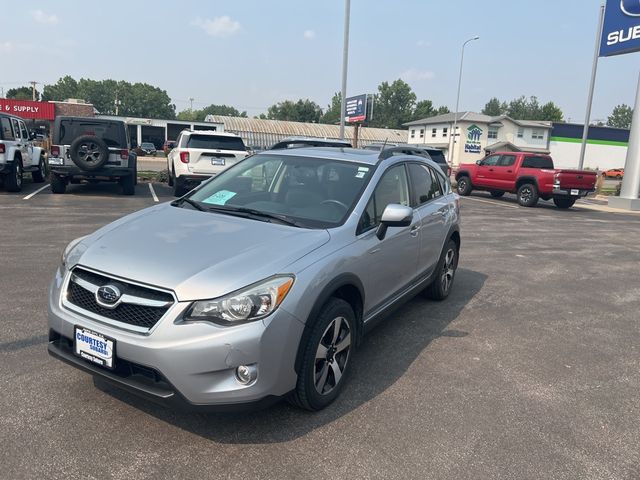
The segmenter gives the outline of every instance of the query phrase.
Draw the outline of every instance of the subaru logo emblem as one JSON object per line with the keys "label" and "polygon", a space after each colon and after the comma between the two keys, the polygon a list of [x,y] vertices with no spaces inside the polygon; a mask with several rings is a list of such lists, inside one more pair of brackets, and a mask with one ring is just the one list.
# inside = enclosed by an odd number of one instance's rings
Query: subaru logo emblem
{"label": "subaru logo emblem", "polygon": [[96,300],[98,304],[104,307],[109,308],[115,308],[117,305],[122,295],[121,291],[114,285],[106,285],[98,288],[96,292]]}
{"label": "subaru logo emblem", "polygon": [[635,17],[640,16],[640,0],[621,0],[621,9],[626,15]]}

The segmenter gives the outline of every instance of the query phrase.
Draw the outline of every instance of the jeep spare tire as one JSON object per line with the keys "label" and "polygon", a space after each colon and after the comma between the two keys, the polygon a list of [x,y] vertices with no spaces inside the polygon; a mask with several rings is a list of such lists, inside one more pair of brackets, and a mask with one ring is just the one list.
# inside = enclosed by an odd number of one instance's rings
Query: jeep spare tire
{"label": "jeep spare tire", "polygon": [[108,160],[109,152],[107,145],[102,139],[94,136],[85,135],[77,138],[70,144],[70,156],[72,161],[82,170],[91,171],[101,168]]}

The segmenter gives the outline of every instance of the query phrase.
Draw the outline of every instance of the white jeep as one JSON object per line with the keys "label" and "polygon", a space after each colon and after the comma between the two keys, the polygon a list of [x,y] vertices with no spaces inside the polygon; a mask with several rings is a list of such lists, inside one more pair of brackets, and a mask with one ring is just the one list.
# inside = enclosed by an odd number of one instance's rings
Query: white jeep
{"label": "white jeep", "polygon": [[34,183],[43,183],[48,176],[48,172],[45,151],[41,148],[33,145],[34,134],[29,132],[24,121],[18,117],[6,114],[0,112],[0,179],[8,192],[21,192],[23,183],[23,174],[30,171]]}
{"label": "white jeep", "polygon": [[174,187],[174,196],[181,196],[185,194],[204,180],[216,175],[249,155],[242,139],[235,134],[219,132],[211,130],[183,130],[176,141],[176,147],[170,151],[167,157],[169,177],[169,185]]}

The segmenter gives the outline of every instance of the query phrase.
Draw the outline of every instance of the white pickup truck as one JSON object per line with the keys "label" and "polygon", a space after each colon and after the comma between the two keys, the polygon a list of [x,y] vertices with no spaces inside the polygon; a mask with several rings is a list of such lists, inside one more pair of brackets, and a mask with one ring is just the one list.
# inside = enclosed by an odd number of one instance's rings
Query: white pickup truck
{"label": "white pickup truck", "polygon": [[0,179],[8,192],[21,192],[23,183],[23,174],[30,171],[34,183],[43,183],[49,174],[44,150],[33,145],[34,134],[29,132],[24,121],[18,117],[6,114],[0,112]]}

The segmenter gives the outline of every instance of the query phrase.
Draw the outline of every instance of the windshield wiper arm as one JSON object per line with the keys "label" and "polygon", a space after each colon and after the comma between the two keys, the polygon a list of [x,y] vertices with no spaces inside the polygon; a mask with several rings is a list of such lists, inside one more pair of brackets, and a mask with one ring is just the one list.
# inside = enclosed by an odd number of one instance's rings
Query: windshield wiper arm
{"label": "windshield wiper arm", "polygon": [[194,201],[189,198],[182,198],[172,203],[172,205],[178,205],[183,203],[187,203],[191,206],[200,211],[206,211],[198,202]]}
{"label": "windshield wiper arm", "polygon": [[248,216],[259,217],[268,221],[275,220],[281,223],[288,225],[302,228],[302,225],[285,215],[265,212],[249,208],[224,205],[217,206],[209,205],[205,208],[210,211],[215,211],[230,214],[240,214],[244,217]]}

